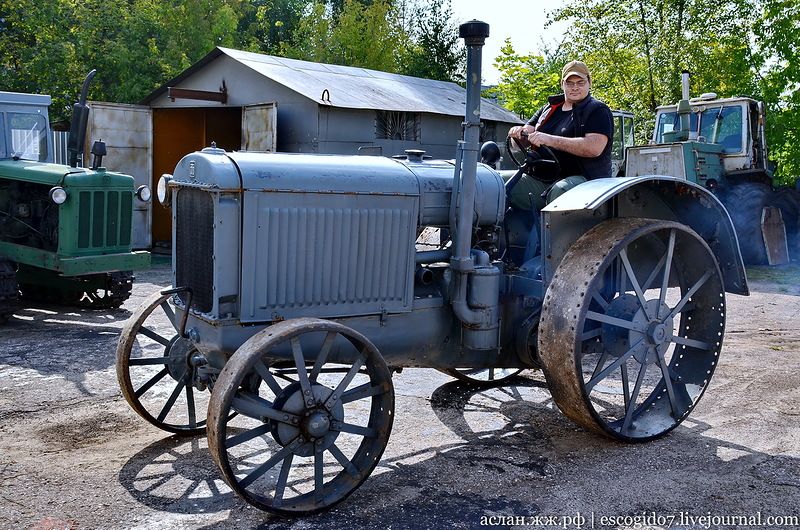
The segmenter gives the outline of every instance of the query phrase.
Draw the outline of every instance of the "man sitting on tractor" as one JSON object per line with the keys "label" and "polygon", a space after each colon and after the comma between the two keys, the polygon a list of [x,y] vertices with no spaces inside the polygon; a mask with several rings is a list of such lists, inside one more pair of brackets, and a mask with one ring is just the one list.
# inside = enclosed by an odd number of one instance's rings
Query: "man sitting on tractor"
{"label": "man sitting on tractor", "polygon": [[[562,94],[551,96],[547,104],[534,115],[525,125],[509,129],[509,137],[517,142],[520,147],[536,151],[528,155],[558,161],[557,170],[541,176],[535,171],[533,176],[545,181],[568,179],[554,185],[548,197],[548,202],[568,189],[589,179],[611,177],[611,156],[613,128],[613,116],[608,106],[590,95],[591,75],[587,66],[581,61],[572,61],[563,66],[561,80]],[[539,209],[544,204],[536,204],[539,198],[530,196],[539,194],[551,185],[543,186],[526,177],[516,184],[512,193],[512,203],[519,207]]]}

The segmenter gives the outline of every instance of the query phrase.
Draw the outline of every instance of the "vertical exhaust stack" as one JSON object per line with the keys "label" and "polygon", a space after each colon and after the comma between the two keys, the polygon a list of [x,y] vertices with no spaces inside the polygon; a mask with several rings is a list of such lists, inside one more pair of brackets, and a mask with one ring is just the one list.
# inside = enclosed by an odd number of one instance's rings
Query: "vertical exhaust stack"
{"label": "vertical exhaust stack", "polygon": [[69,166],[76,168],[80,157],[83,165],[82,154],[83,156],[84,148],[89,112],[89,108],[86,104],[89,85],[96,73],[96,69],[92,69],[87,75],[83,83],[79,101],[74,104],[68,139]]}
{"label": "vertical exhaust stack", "polygon": [[481,58],[482,48],[489,33],[489,24],[474,20],[460,25],[459,32],[467,47],[467,72],[466,103],[463,140],[459,142],[454,174],[450,221],[453,240],[453,253],[450,262],[454,275],[454,293],[451,302],[455,314],[462,323],[462,340],[465,347],[476,350],[492,350],[498,348],[500,270],[490,263],[489,255],[485,252],[472,250],[473,220],[475,208],[477,167],[479,148],[480,118]]}
{"label": "vertical exhaust stack", "polygon": [[681,75],[681,86],[682,92],[681,99],[678,104],[677,111],[679,115],[680,123],[680,140],[696,140],[698,135],[697,131],[691,130],[691,108],[689,100],[690,98],[690,73],[684,69]]}
{"label": "vertical exhaust stack", "polygon": [[684,70],[681,75],[682,100],[683,99],[688,101],[690,98],[690,72]]}

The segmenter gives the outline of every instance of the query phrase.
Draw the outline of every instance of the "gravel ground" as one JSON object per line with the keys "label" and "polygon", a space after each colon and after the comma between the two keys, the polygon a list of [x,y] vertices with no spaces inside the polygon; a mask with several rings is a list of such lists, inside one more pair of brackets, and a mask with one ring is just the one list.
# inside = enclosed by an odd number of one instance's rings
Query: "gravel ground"
{"label": "gravel ground", "polygon": [[272,517],[246,505],[226,487],[212,461],[203,436],[188,439],[170,436],[140,419],[121,397],[115,377],[114,351],[123,322],[147,295],[170,283],[169,268],[164,262],[139,276],[131,298],[120,310],[101,312],[45,307],[23,309],[0,332],[0,528],[376,528],[579,527],[637,528],[635,517],[649,516],[640,527],[712,528],[733,526],[720,519],[689,520],[701,516],[760,516],[764,527],[768,516],[800,516],[800,329],[796,324],[800,310],[800,291],[795,268],[752,270],[751,297],[729,295],[727,333],[719,367],[706,395],[690,418],[670,435],[652,443],[633,445],[616,444],[580,429],[554,409],[541,373],[529,372],[509,386],[484,390],[468,387],[432,370],[408,369],[395,377],[396,417],[389,445],[374,475],[341,506],[317,516],[295,520]]}

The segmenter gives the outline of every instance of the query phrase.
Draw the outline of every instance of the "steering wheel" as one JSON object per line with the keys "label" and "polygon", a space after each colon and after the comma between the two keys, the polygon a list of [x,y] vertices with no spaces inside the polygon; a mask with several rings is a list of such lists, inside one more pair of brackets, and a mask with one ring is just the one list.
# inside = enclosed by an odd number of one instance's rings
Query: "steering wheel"
{"label": "steering wheel", "polygon": [[561,169],[559,161],[557,157],[550,147],[542,145],[537,148],[533,148],[527,141],[521,141],[508,135],[506,141],[506,145],[509,155],[512,160],[524,173],[546,182],[552,182],[559,178]]}

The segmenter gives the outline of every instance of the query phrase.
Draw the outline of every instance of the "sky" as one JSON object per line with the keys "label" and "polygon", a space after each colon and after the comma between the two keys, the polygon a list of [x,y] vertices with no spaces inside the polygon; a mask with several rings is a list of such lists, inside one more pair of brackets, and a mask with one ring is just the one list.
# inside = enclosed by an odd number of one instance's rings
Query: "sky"
{"label": "sky", "polygon": [[450,0],[454,16],[460,24],[474,18],[490,24],[490,35],[483,49],[482,60],[482,75],[484,84],[496,84],[500,75],[493,65],[495,57],[500,56],[500,50],[506,37],[510,38],[515,51],[521,54],[540,53],[543,43],[551,44],[560,41],[562,32],[568,27],[565,23],[554,24],[547,28],[544,27],[547,13],[564,5],[564,0],[533,1],[505,0]]}

